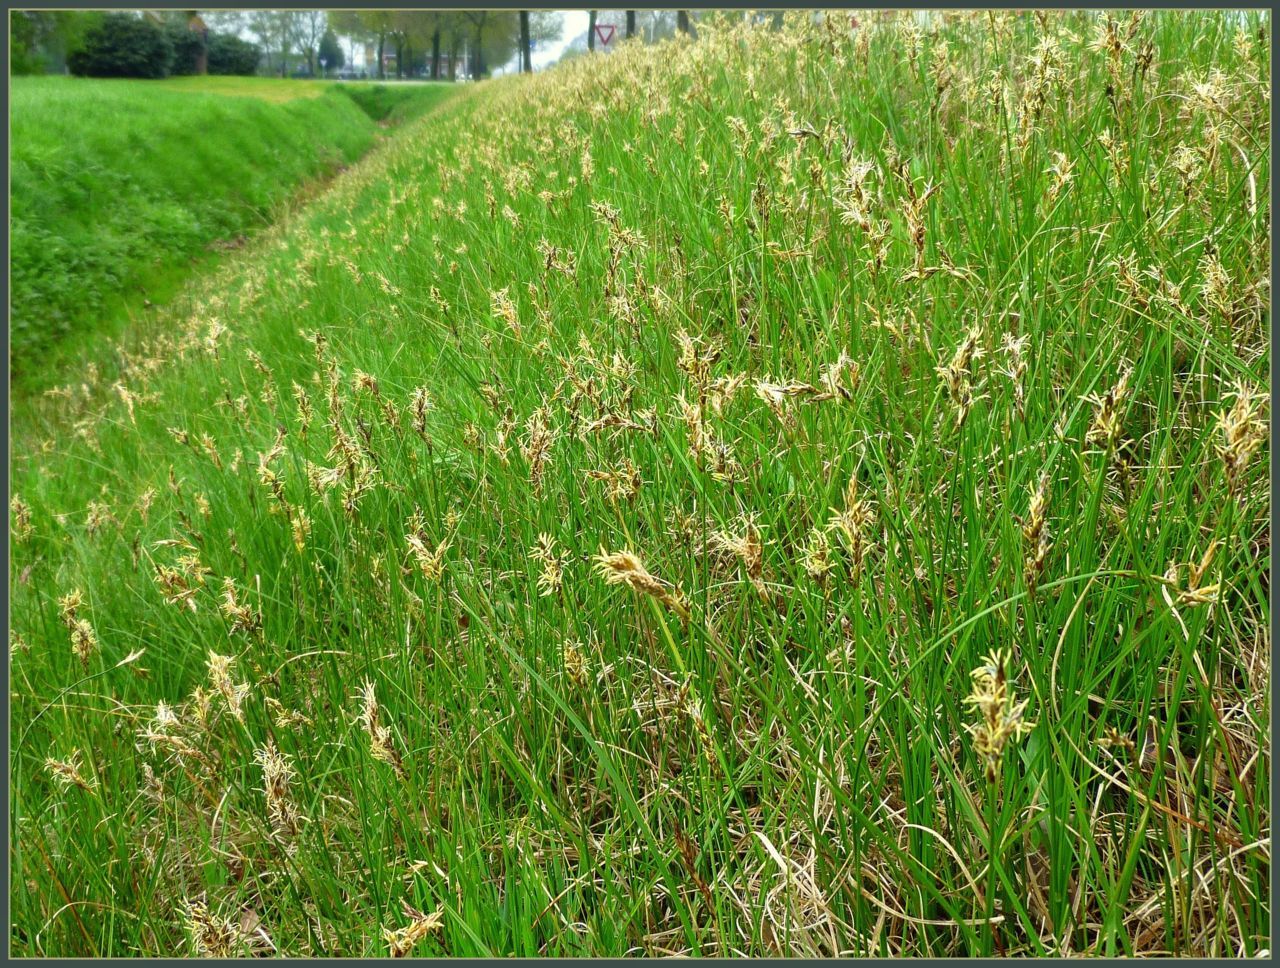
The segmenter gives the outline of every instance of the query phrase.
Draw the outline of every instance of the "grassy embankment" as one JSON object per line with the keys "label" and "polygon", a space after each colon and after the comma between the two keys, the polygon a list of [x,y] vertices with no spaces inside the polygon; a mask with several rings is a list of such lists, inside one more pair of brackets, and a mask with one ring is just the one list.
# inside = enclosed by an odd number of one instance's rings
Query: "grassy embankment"
{"label": "grassy embankment", "polygon": [[937,33],[900,21],[847,32],[791,22],[782,33],[702,25],[699,39],[582,58],[543,75],[478,86],[337,179],[332,191],[201,282],[158,335],[115,351],[28,417],[13,471],[11,943],[15,954],[110,955],[264,951],[304,954],[1111,954],[1252,955],[1269,946],[1269,509],[1266,434],[1269,218],[1268,19],[1177,12],[1114,21],[1085,14],[949,17]]}
{"label": "grassy embankment", "polygon": [[[10,107],[11,181],[11,339],[14,369],[25,385],[39,385],[56,360],[80,349],[72,337],[103,329],[118,333],[149,303],[174,295],[199,259],[207,262],[218,243],[234,242],[270,222],[305,182],[351,162],[373,146],[381,114],[368,111],[369,92],[346,97],[347,88],[319,82],[224,77],[176,78],[164,81],[96,80],[60,77],[13,78]],[[405,88],[416,107],[427,109],[450,90],[444,85]]]}

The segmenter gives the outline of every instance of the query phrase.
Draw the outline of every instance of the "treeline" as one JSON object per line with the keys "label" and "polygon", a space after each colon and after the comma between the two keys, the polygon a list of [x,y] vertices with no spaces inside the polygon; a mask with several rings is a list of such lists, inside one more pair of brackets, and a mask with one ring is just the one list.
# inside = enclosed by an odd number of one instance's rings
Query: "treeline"
{"label": "treeline", "polygon": [[495,66],[507,65],[520,49],[558,39],[561,29],[561,16],[553,12],[476,10],[462,11],[356,10],[330,12],[328,16],[332,29],[356,42],[374,46],[379,76],[387,76],[389,58],[394,62],[390,69],[396,77],[423,75],[436,79],[455,79],[463,73],[475,77],[487,76]]}
{"label": "treeline", "polygon": [[368,10],[329,11],[315,10],[230,10],[203,14],[210,26],[252,37],[263,51],[262,73],[284,76],[363,70],[366,45],[375,55],[368,72],[379,78],[411,76],[453,80],[464,75],[484,77],[495,67],[508,63],[521,48],[525,35],[531,45],[559,38],[561,18],[556,13],[482,10],[464,11]]}
{"label": "treeline", "polygon": [[[68,71],[89,76],[163,77],[172,74],[206,73],[311,76],[366,72],[377,77],[481,78],[518,57],[519,68],[530,71],[532,49],[561,37],[562,17],[555,12],[482,10],[440,11],[414,10],[257,10],[115,12],[87,11],[13,11],[9,59],[14,74]],[[598,48],[597,23],[617,25],[607,41],[639,38],[652,43],[679,31],[696,35],[697,15],[685,10],[591,10],[587,35],[574,38],[564,57]],[[365,51],[374,54],[371,66]]]}
{"label": "treeline", "polygon": [[97,11],[15,11],[12,15],[10,62],[13,73],[22,74],[69,71],[94,76],[160,77],[187,73],[260,73],[279,76],[331,74],[344,68],[363,70],[365,46],[376,52],[376,61],[367,68],[377,77],[427,76],[436,79],[488,76],[493,67],[509,63],[520,50],[522,66],[528,70],[531,47],[560,37],[561,15],[543,11],[283,10],[105,12]]}
{"label": "treeline", "polygon": [[259,47],[232,32],[211,30],[192,10],[139,13],[91,11],[26,11],[11,11],[10,60],[12,74],[31,74],[68,71],[82,76],[151,78],[200,73],[221,74],[254,74],[262,56]]}

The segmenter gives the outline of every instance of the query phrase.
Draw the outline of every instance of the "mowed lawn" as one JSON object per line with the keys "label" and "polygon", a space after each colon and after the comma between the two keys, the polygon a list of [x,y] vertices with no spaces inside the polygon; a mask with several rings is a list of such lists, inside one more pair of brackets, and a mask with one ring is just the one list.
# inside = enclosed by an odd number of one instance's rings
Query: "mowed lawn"
{"label": "mowed lawn", "polygon": [[214,94],[236,97],[250,97],[274,103],[283,103],[301,98],[313,98],[320,97],[337,82],[323,79],[293,79],[229,76],[183,76],[168,78],[155,83],[167,90]]}
{"label": "mowed lawn", "polygon": [[260,77],[217,76],[184,76],[168,78],[155,83],[168,89],[240,97],[251,97],[275,103],[280,103],[301,98],[318,98],[338,84],[349,90],[367,89],[376,87],[386,89],[404,96],[421,97],[426,89],[437,96],[455,89],[453,85],[442,82],[389,78],[382,80],[340,81],[333,79],[287,79]]}
{"label": "mowed lawn", "polygon": [[[404,123],[312,200],[190,284],[147,330],[82,342],[83,364],[21,410],[11,472],[11,953],[27,956],[729,956],[1256,956],[1270,950],[1270,14],[984,11],[850,18],[704,16],[691,37],[575,58],[544,73],[470,85],[428,116]],[[174,133],[139,198],[181,201],[262,146],[273,124],[319,151],[334,132],[301,131],[311,110],[347,117],[336,93],[282,103],[165,91],[161,84],[111,121],[80,112],[118,173],[131,171],[128,116]],[[70,152],[74,204],[109,217],[88,149],[64,146],[40,170]],[[160,95],[199,103],[208,158],[196,165]]]}

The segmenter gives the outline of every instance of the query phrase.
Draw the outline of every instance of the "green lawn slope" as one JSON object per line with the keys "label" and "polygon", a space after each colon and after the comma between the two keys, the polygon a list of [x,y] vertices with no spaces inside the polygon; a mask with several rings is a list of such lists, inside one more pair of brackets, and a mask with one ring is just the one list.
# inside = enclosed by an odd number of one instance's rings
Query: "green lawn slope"
{"label": "green lawn slope", "polygon": [[[11,343],[14,369],[22,377],[46,364],[45,356],[70,334],[102,327],[125,307],[136,308],[142,297],[166,296],[213,242],[230,241],[267,223],[305,180],[330,172],[362,155],[375,142],[376,120],[334,85],[239,78],[183,78],[163,82],[45,77],[12,79],[10,100],[11,224]],[[433,104],[438,88],[414,90],[417,100]]]}
{"label": "green lawn slope", "polygon": [[1254,956],[1270,949],[1269,314],[1269,17],[1171,11],[868,18],[701,19],[697,36],[578,58],[542,74],[475,85],[388,140],[118,343],[88,340],[74,377],[15,413],[11,519],[11,952],[25,956],[330,955]]}

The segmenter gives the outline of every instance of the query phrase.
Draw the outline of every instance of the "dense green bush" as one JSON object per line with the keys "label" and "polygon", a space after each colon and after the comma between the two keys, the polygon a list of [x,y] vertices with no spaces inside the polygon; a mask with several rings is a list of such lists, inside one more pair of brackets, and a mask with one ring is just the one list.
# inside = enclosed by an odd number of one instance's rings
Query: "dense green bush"
{"label": "dense green bush", "polygon": [[66,65],[69,54],[81,48],[87,33],[101,21],[105,15],[103,11],[52,11],[27,10],[11,12],[10,47],[10,72],[15,75],[47,73],[60,73]]}
{"label": "dense green bush", "polygon": [[40,49],[42,23],[38,12],[12,11],[10,19],[10,72],[15,75],[21,75],[38,73],[44,70],[45,58]]}
{"label": "dense green bush", "polygon": [[345,62],[345,56],[335,34],[332,30],[326,30],[319,45],[319,56],[325,63],[325,70],[337,70],[343,67]]}
{"label": "dense green bush", "polygon": [[80,76],[158,78],[166,76],[172,66],[174,55],[172,40],[164,29],[146,18],[120,13],[114,13],[106,16],[86,34],[83,47],[68,56],[68,66],[73,74]]}
{"label": "dense green bush", "polygon": [[204,40],[184,23],[172,22],[166,25],[165,30],[173,49],[173,54],[169,73],[175,75],[192,75],[198,73],[198,62],[204,46]]}
{"label": "dense green bush", "polygon": [[253,75],[261,58],[261,52],[257,45],[230,34],[211,33],[208,42],[208,70],[209,74],[230,75]]}

